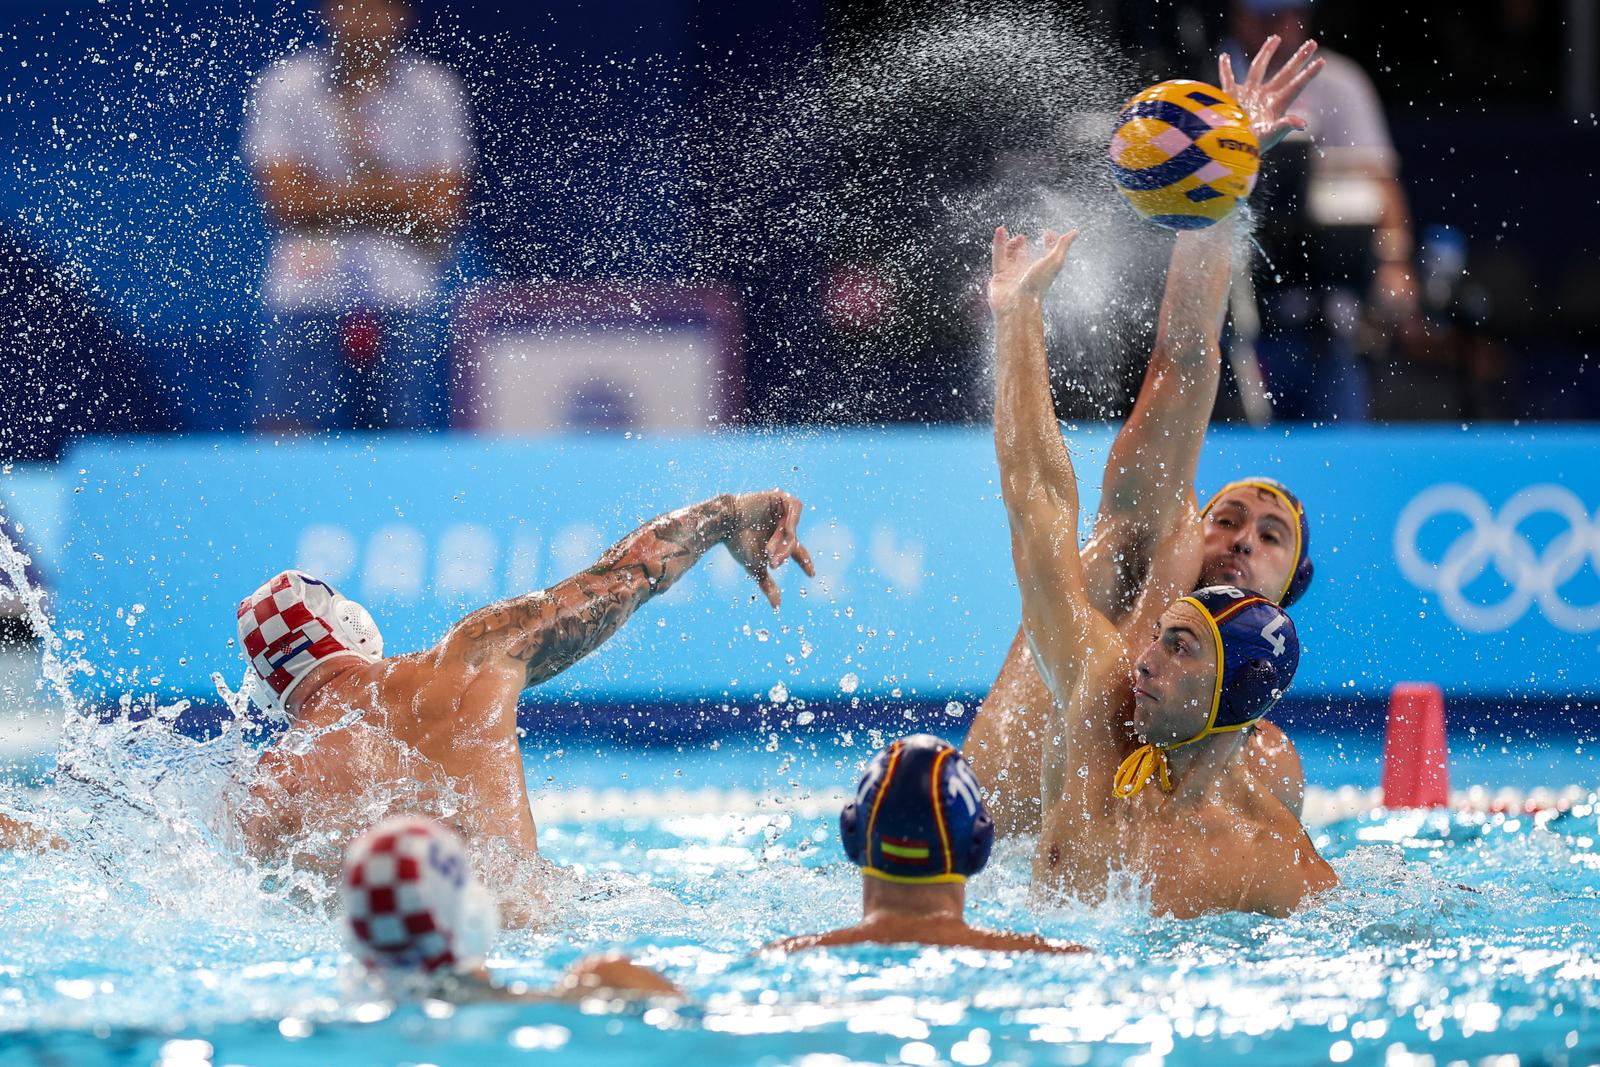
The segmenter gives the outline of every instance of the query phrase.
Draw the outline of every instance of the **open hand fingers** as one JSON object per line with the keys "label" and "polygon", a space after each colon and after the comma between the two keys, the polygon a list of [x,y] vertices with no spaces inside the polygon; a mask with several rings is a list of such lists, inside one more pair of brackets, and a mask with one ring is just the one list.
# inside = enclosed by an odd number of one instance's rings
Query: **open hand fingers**
{"label": "open hand fingers", "polygon": [[1231,54],[1224,52],[1218,55],[1219,87],[1230,96],[1235,96],[1237,92],[1237,87]]}
{"label": "open hand fingers", "polygon": [[1292,79],[1302,72],[1309,63],[1317,50],[1317,43],[1313,40],[1306,40],[1290,58],[1281,65],[1277,71],[1264,85],[1270,91],[1279,91]]}
{"label": "open hand fingers", "polygon": [[797,527],[803,506],[798,499],[786,493],[779,493],[780,510],[779,521],[776,528],[767,543],[766,552],[769,565],[775,567],[781,566],[790,556],[797,541]]}
{"label": "open hand fingers", "polygon": [[1002,225],[996,228],[992,244],[992,269],[998,271],[1005,262],[1005,254],[1009,236],[1006,227]]}
{"label": "open hand fingers", "polygon": [[1019,233],[1011,237],[1007,243],[1006,252],[1008,258],[1013,262],[1024,257],[1026,253],[1027,239],[1025,234]]}
{"label": "open hand fingers", "polygon": [[812,558],[808,550],[800,542],[796,541],[793,550],[793,557],[808,577],[815,577],[816,573]]}
{"label": "open hand fingers", "polygon": [[1292,78],[1280,88],[1274,91],[1279,107],[1286,109],[1296,100],[1309,82],[1321,72],[1325,65],[1325,60],[1318,58],[1304,67]]}
{"label": "open hand fingers", "polygon": [[1260,86],[1264,81],[1266,73],[1281,41],[1281,37],[1274,34],[1267,39],[1250,64],[1247,74],[1246,84],[1250,86]]}
{"label": "open hand fingers", "polygon": [[778,609],[781,601],[781,594],[776,582],[770,573],[763,572],[758,579],[759,586],[773,609]]}
{"label": "open hand fingers", "polygon": [[1059,270],[1064,262],[1067,253],[1080,231],[1075,228],[1058,236],[1052,231],[1046,233],[1046,258],[1051,262],[1053,269]]}

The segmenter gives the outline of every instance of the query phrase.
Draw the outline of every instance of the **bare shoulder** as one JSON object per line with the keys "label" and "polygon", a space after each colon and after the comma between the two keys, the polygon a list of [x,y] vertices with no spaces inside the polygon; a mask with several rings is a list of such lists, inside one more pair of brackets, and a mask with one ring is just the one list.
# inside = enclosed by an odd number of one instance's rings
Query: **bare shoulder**
{"label": "bare shoulder", "polygon": [[1278,726],[1264,719],[1253,727],[1245,752],[1247,765],[1253,777],[1269,790],[1299,819],[1304,806],[1305,777],[1302,763],[1294,744]]}
{"label": "bare shoulder", "polygon": [[1253,862],[1240,867],[1252,869],[1245,907],[1269,914],[1286,915],[1302,906],[1308,897],[1337,886],[1340,882],[1332,868],[1318,852],[1315,844],[1295,813],[1273,794],[1258,790],[1253,792],[1247,817],[1254,825],[1253,840],[1245,845]]}
{"label": "bare shoulder", "polygon": [[931,930],[922,935],[897,936],[860,927],[847,928],[823,934],[797,936],[770,943],[761,951],[794,952],[812,949],[863,944],[896,945],[918,945],[949,948],[966,948],[999,952],[1032,952],[1062,954],[1082,953],[1089,950],[1082,946],[1048,939],[1038,935],[986,930],[963,925],[959,929]]}
{"label": "bare shoulder", "polygon": [[1029,952],[1055,954],[1078,954],[1090,951],[1086,946],[1046,938],[1040,935],[1001,931],[993,931],[971,928],[972,939],[959,946],[999,952]]}
{"label": "bare shoulder", "polygon": [[760,952],[795,952],[824,947],[868,943],[873,940],[856,928],[846,928],[825,933],[817,934],[799,935],[778,940],[763,946]]}

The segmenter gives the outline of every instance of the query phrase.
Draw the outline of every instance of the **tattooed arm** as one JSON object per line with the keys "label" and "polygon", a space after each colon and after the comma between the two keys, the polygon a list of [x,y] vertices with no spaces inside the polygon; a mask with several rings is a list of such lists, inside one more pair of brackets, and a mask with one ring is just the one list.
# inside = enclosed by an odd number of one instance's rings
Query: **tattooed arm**
{"label": "tattooed arm", "polygon": [[643,603],[667,590],[711,548],[723,543],[757,583],[775,609],[781,597],[770,571],[793,556],[808,575],[815,575],[810,556],[796,536],[802,505],[796,498],[777,490],[737,495],[726,494],[656,518],[618,542],[591,567],[543,591],[507,600],[476,611],[457,624],[445,638],[443,651],[461,655],[474,669],[503,667],[521,669],[523,687],[535,686],[557,675],[603,644]]}

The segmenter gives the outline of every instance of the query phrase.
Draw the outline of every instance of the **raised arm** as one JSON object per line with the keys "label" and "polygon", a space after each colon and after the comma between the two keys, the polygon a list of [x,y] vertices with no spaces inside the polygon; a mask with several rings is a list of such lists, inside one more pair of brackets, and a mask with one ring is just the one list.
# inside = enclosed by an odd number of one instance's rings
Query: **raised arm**
{"label": "raised arm", "polygon": [[793,556],[808,576],[815,574],[810,555],[796,537],[802,505],[795,497],[777,490],[739,495],[725,495],[655,518],[617,543],[592,567],[543,591],[500,602],[466,616],[444,637],[439,653],[463,658],[470,669],[518,672],[523,687],[536,685],[557,675],[604,643],[642,604],[667,590],[709,550],[722,543],[756,581],[775,610],[781,597],[771,571]]}
{"label": "raised arm", "polygon": [[1033,259],[1023,235],[1011,237],[1002,226],[995,233],[989,298],[994,317],[996,365],[995,441],[1003,498],[1010,525],[1013,559],[1022,598],[1023,624],[1039,670],[1058,701],[1064,704],[1082,667],[1096,615],[1086,593],[1078,543],[1079,498],[1075,472],[1054,412],[1044,340],[1042,296],[1059,272],[1078,231],[1046,232],[1043,256]]}
{"label": "raised arm", "polygon": [[[1157,547],[1195,519],[1194,474],[1219,386],[1221,358],[1220,339],[1232,273],[1237,224],[1237,214],[1207,229],[1179,233],[1171,255],[1153,351],[1135,407],[1115,439],[1105,471],[1094,538],[1085,555],[1088,587],[1097,607],[1117,622],[1127,616],[1158,552]],[[1268,72],[1280,40],[1273,36],[1261,48],[1242,83],[1236,81],[1229,56],[1219,57],[1220,84],[1246,111],[1264,152],[1305,122],[1286,111],[1323,65],[1309,40],[1269,79]]]}

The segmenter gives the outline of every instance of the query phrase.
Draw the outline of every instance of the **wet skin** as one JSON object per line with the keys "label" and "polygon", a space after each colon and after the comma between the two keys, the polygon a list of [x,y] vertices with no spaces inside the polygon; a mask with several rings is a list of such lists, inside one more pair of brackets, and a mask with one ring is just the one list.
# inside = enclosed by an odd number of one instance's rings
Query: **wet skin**
{"label": "wet skin", "polygon": [[965,888],[960,884],[901,884],[891,883],[863,874],[863,920],[854,926],[825,933],[792,937],[769,944],[765,951],[793,951],[861,944],[901,945],[914,944],[1008,952],[1078,953],[1088,951],[1084,947],[1047,939],[1037,935],[987,930],[969,925],[964,918]]}
{"label": "wet skin", "polygon": [[776,491],[727,495],[655,519],[619,542],[589,569],[543,591],[495,604],[466,616],[432,649],[369,663],[350,657],[329,660],[312,671],[290,697],[291,729],[262,755],[238,821],[254,854],[337,877],[343,847],[389,814],[416,814],[438,819],[478,844],[497,844],[514,856],[537,852],[536,830],[526,791],[515,715],[521,691],[554,677],[601,645],[645,602],[664,592],[711,548],[724,544],[754,579],[775,609],[781,598],[771,571],[793,557],[809,576],[815,569],[796,532],[802,505],[790,495]]}
{"label": "wet skin", "polygon": [[[1220,909],[1287,913],[1337,881],[1288,807],[1250,771],[1242,735],[1223,734],[1170,750],[1171,793],[1153,785],[1125,800],[1111,790],[1117,768],[1142,740],[1167,745],[1193,736],[1206,721],[1219,664],[1199,610],[1175,599],[1184,590],[1146,585],[1131,613],[1136,625],[1119,627],[1099,609],[1086,584],[1086,565],[1070,535],[1078,526],[1077,479],[1050,402],[1041,297],[1059,272],[1076,232],[1046,235],[1044,254],[1037,256],[1003,229],[996,232],[990,301],[996,323],[996,448],[1028,643],[1037,670],[1053,697],[1051,731],[1067,743],[1044,747],[1044,774],[1048,804],[1034,864],[1036,886],[1090,901],[1102,898],[1117,875],[1147,886],[1156,912],[1186,917]],[[1162,605],[1155,642],[1133,640],[1155,596]]]}
{"label": "wet skin", "polygon": [[[1133,410],[1117,435],[1106,466],[1093,534],[1081,553],[1084,585],[1094,609],[1118,626],[1126,640],[1143,643],[1152,631],[1154,616],[1168,597],[1222,581],[1277,596],[1288,578],[1288,567],[1253,525],[1259,491],[1242,490],[1225,498],[1243,497],[1253,517],[1248,523],[1231,514],[1220,528],[1213,514],[1201,521],[1193,482],[1220,379],[1220,334],[1233,266],[1236,221],[1231,217],[1208,229],[1180,233],[1174,242],[1150,365]],[[1065,744],[1049,691],[1019,627],[1000,672],[978,712],[962,750],[979,780],[999,834],[1035,833],[1058,790],[1058,749]],[[1313,41],[1300,46],[1275,74],[1269,72],[1282,41],[1267,41],[1241,83],[1235,83],[1231,61],[1219,60],[1219,84],[1244,106],[1264,151],[1304,122],[1287,110],[1322,66]],[[1292,744],[1276,726],[1263,722],[1252,730],[1246,757],[1252,769],[1298,813],[1304,790],[1303,772]],[[996,432],[1015,432],[997,421]]]}

